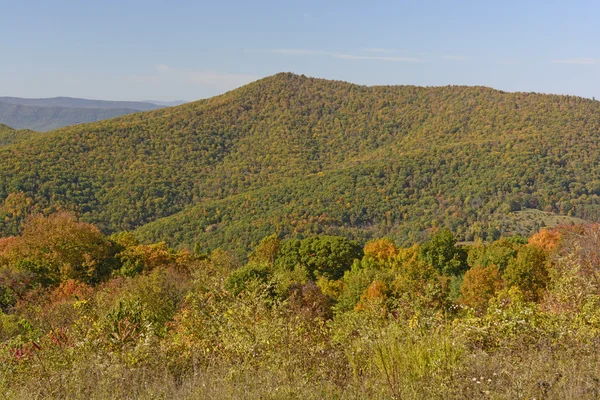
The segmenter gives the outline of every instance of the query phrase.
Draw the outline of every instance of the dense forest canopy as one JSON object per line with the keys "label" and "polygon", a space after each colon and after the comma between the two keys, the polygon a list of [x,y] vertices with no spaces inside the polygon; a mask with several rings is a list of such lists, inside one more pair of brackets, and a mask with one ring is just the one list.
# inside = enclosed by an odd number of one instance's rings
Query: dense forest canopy
{"label": "dense forest canopy", "polygon": [[[403,244],[423,240],[431,227],[444,227],[454,232],[459,240],[494,239],[513,230],[506,214],[521,209],[536,209],[591,220],[600,220],[600,170],[596,167],[599,158],[600,102],[577,97],[503,92],[483,87],[446,86],[442,87],[387,86],[369,87],[284,73],[267,78],[208,100],[53,131],[0,149],[0,201],[20,195],[38,211],[72,210],[107,233],[130,230],[146,242],[165,240],[171,245],[192,248],[197,242],[206,250],[222,247],[239,249],[241,255],[271,232],[300,238],[315,234],[335,234],[364,242],[372,237],[391,236]],[[0,233],[15,234],[16,225],[10,213],[4,213]]]}
{"label": "dense forest canopy", "polygon": [[18,130],[3,124],[0,124],[0,147],[21,142],[26,140],[34,136],[40,134],[34,131],[28,130]]}

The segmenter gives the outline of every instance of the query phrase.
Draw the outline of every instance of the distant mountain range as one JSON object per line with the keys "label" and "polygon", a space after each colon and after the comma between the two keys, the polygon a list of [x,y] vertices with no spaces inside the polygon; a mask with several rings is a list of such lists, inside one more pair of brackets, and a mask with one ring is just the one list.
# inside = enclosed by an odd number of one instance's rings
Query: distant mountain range
{"label": "distant mountain range", "polygon": [[145,103],[150,103],[162,106],[170,107],[171,106],[176,106],[181,105],[187,103],[187,101],[179,100],[167,102],[162,101],[148,100],[144,100]]}
{"label": "distant mountain range", "polygon": [[149,111],[169,106],[182,104],[182,102],[139,102],[94,100],[64,97],[34,99],[13,97],[0,97],[0,123],[18,129],[29,129],[42,132],[77,124],[99,121],[142,111]]}
{"label": "distant mountain range", "polygon": [[160,108],[160,105],[154,103],[148,102],[112,101],[95,100],[66,97],[44,98],[30,98],[4,97],[0,96],[0,102],[27,106],[46,107],[76,108],[95,109],[128,109],[140,111],[147,111]]}

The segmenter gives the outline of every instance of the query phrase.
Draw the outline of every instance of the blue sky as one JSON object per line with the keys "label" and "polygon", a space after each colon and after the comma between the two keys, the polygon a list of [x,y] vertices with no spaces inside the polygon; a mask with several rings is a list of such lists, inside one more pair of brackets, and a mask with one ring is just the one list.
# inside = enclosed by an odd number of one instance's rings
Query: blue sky
{"label": "blue sky", "polygon": [[284,71],[369,85],[392,84],[429,85],[483,85],[509,91],[529,91],[566,94],[600,98],[600,1],[450,1],[354,1],[350,0],[260,1],[56,0],[0,0],[0,95],[28,97],[68,96],[120,100],[194,100],[215,95],[268,75]]}

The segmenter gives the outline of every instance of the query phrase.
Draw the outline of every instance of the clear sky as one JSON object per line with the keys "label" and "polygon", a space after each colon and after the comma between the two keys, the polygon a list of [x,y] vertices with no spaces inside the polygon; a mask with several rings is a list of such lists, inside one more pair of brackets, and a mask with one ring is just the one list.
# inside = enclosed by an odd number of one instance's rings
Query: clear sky
{"label": "clear sky", "polygon": [[509,91],[530,91],[600,97],[600,1],[430,0],[401,1],[305,0],[254,1],[109,0],[0,0],[0,95],[27,97],[67,96],[116,100],[194,100],[218,94],[262,77],[284,71],[363,84],[460,85],[483,85]]}

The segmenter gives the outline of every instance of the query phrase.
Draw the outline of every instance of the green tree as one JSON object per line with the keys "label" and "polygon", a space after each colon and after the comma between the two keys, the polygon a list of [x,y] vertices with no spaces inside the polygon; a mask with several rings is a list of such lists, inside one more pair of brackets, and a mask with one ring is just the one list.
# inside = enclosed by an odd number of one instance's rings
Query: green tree
{"label": "green tree", "polygon": [[452,275],[457,276],[465,272],[468,267],[467,260],[467,252],[462,248],[456,245],[457,241],[452,233],[448,230],[442,229],[434,234],[431,239],[422,245],[420,251],[420,255],[423,260],[438,270],[438,272],[444,275]]}
{"label": "green tree", "polygon": [[523,243],[517,243],[506,238],[502,238],[490,244],[485,245],[481,243],[470,248],[468,252],[468,265],[486,267],[492,265],[498,266],[500,273],[503,273],[510,261],[516,257],[519,248],[522,247]]}
{"label": "green tree", "polygon": [[277,234],[273,234],[264,238],[254,251],[249,256],[250,260],[259,263],[263,263],[273,267],[274,264],[281,246],[281,241]]}
{"label": "green tree", "polygon": [[549,281],[549,272],[547,266],[547,252],[536,246],[529,245],[521,248],[518,252],[516,258],[509,263],[504,273],[503,277],[509,287],[517,286],[528,300],[535,301],[540,300]]}
{"label": "green tree", "polygon": [[272,278],[272,271],[266,264],[258,264],[252,262],[232,272],[227,278],[225,282],[225,288],[230,291],[236,296],[246,289],[251,282],[261,284],[266,284]]}
{"label": "green tree", "polygon": [[280,268],[291,270],[300,265],[306,268],[315,280],[322,276],[328,279],[339,279],[352,265],[354,260],[361,259],[363,255],[363,250],[358,244],[343,237],[335,236],[315,236],[300,240],[290,240],[282,245],[276,264]]}

